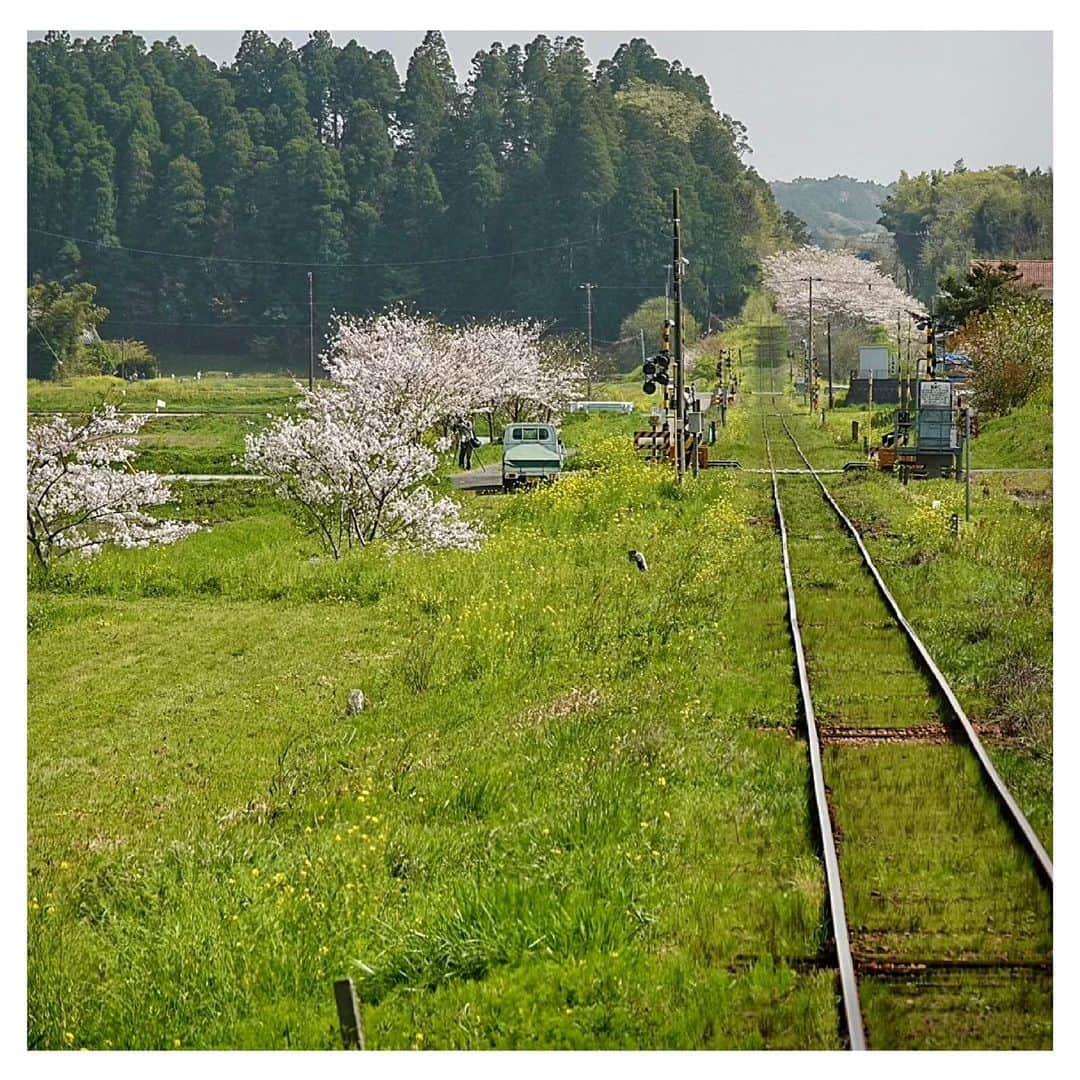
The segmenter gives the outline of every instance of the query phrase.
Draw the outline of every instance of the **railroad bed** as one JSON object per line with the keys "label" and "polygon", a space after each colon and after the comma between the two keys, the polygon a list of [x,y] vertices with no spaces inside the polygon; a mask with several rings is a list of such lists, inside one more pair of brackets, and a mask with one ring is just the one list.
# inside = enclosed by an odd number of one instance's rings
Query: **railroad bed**
{"label": "railroad bed", "polygon": [[761,422],[784,551],[792,627],[803,695],[803,719],[815,776],[815,806],[825,860],[846,1030],[853,1048],[912,1048],[1045,1048],[1052,1045],[1052,867],[1045,851],[1004,788],[954,696],[936,680],[896,611],[890,608],[858,544],[803,454],[775,396],[762,397]]}

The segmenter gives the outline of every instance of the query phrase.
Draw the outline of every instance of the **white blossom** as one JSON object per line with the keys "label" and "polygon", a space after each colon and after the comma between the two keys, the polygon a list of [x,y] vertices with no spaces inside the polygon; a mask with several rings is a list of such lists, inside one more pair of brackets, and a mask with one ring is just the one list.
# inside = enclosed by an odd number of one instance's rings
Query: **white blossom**
{"label": "white blossom", "polygon": [[376,388],[331,386],[304,393],[302,416],[278,418],[268,429],[245,437],[245,466],[272,477],[278,495],[299,502],[336,558],[352,544],[366,545],[384,538],[394,547],[409,545],[425,550],[447,547],[476,549],[482,536],[478,528],[458,517],[457,505],[447,498],[436,500],[423,482],[431,477],[439,463],[436,449],[424,443],[410,424],[401,422],[393,403]]}
{"label": "white blossom", "polygon": [[172,543],[198,530],[199,525],[152,517],[143,509],[171,502],[171,489],[153,472],[136,471],[130,466],[137,449],[137,435],[147,418],[141,415],[121,415],[109,404],[100,411],[94,410],[84,423],[75,427],[62,415],[30,427],[27,438],[27,539],[42,566],[47,568],[54,557],[76,550],[86,557],[96,554],[108,542],[125,548],[146,547],[153,543]]}
{"label": "white blossom", "polygon": [[398,413],[400,420],[418,436],[438,425],[443,425],[477,411],[508,411],[513,419],[522,419],[538,411],[556,415],[580,395],[579,386],[585,375],[583,363],[560,363],[541,346],[542,325],[534,322],[468,324],[460,328],[444,327],[433,320],[396,309],[370,317],[337,316],[323,363],[332,380],[347,389],[378,392]]}
{"label": "white blossom", "polygon": [[303,394],[301,416],[277,419],[266,431],[246,438],[245,467],[272,476],[278,494],[301,505],[336,558],[348,547],[386,540],[393,547],[476,549],[483,537],[479,527],[462,519],[454,500],[435,497],[428,484],[455,423],[476,411],[506,411],[516,420],[542,411],[552,415],[577,396],[582,366],[548,357],[541,345],[542,327],[532,322],[471,324],[455,329],[399,309],[367,317],[337,316],[322,361],[332,384]]}
{"label": "white blossom", "polygon": [[895,323],[898,315],[906,319],[909,312],[923,313],[925,309],[920,302],[906,293],[873,262],[861,259],[846,251],[805,247],[795,250],[777,253],[765,259],[763,267],[764,283],[776,297],[777,310],[788,318],[808,318],[810,299],[810,279],[813,278],[813,305],[815,316],[860,321],[874,325]]}

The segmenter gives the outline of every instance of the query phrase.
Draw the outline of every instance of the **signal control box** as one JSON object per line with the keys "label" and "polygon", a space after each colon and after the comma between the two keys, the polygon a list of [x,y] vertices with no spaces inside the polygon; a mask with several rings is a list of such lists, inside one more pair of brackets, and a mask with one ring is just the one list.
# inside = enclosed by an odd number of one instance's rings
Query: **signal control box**
{"label": "signal control box", "polygon": [[907,466],[913,476],[936,477],[947,477],[959,470],[961,450],[955,387],[948,380],[920,380],[917,387],[917,411],[915,421],[916,442],[914,447],[902,446],[896,450],[896,465]]}
{"label": "signal control box", "polygon": [[923,380],[918,383],[917,444],[921,449],[936,451],[956,451],[959,446],[953,385],[947,380]]}

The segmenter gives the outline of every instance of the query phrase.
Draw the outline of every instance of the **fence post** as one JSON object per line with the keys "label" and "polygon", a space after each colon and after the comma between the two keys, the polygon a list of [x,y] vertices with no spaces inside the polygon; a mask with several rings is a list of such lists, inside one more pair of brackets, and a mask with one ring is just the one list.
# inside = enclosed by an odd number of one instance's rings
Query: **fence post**
{"label": "fence post", "polygon": [[335,980],[334,990],[341,1035],[344,1049],[364,1050],[364,1035],[361,1017],[352,979]]}

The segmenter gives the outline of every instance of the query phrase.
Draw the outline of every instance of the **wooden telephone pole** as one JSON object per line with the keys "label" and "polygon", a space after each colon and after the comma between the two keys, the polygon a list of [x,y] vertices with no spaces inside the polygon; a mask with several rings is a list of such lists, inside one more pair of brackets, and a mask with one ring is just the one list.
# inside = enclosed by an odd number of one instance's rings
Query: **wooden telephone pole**
{"label": "wooden telephone pole", "polygon": [[313,391],[314,387],[314,315],[313,292],[313,273],[309,270],[307,274],[309,290],[309,391]]}
{"label": "wooden telephone pole", "polygon": [[673,293],[674,321],[674,361],[676,381],[675,391],[676,403],[676,425],[675,440],[677,480],[681,483],[685,470],[685,404],[682,335],[682,278],[683,266],[681,253],[679,188],[674,188],[673,193]]}

